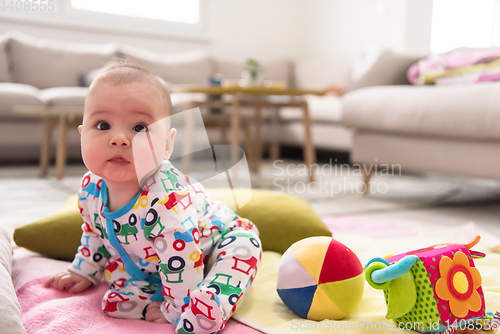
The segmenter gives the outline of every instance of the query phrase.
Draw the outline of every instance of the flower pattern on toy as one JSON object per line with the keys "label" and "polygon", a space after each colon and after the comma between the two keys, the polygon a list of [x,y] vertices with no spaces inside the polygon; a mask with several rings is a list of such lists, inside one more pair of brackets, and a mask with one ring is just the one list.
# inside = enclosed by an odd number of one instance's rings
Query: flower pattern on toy
{"label": "flower pattern on toy", "polygon": [[[466,245],[450,244],[433,246],[401,254],[384,259],[376,258],[369,262],[365,267],[365,277],[371,286],[378,289],[383,289],[386,303],[388,307],[387,318],[393,319],[398,324],[402,323],[406,326],[412,323],[415,329],[435,332],[445,330],[451,325],[464,320],[475,319],[481,319],[485,317],[485,305],[484,296],[481,286],[481,277],[474,264],[473,257],[484,257],[484,254],[468,250],[479,241],[478,237],[472,244]],[[413,258],[413,264],[409,270],[407,265],[403,268],[404,263]],[[405,276],[406,280],[403,289],[401,283]],[[392,277],[388,276],[390,270]],[[398,274],[394,277],[396,270]]]}

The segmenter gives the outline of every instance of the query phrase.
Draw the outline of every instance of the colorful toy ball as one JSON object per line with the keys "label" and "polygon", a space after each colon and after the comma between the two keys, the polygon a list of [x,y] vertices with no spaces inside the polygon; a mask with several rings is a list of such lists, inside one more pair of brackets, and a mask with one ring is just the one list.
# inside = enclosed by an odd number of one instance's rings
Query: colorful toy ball
{"label": "colorful toy ball", "polygon": [[343,318],[353,311],[361,300],[363,294],[364,284],[363,268],[356,254],[343,244],[329,237],[310,237],[294,243],[283,255],[278,270],[277,291],[284,304],[300,317],[318,321],[326,319],[338,320]]}

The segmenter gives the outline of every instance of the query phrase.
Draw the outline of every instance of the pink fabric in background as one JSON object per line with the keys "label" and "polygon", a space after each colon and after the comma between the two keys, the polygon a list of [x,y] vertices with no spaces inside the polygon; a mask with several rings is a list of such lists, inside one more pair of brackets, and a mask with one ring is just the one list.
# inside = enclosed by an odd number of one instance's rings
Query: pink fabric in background
{"label": "pink fabric in background", "polygon": [[[453,69],[472,65],[480,63],[487,63],[500,58],[500,52],[496,50],[464,50],[462,51],[452,51],[441,54],[433,54],[412,65],[407,72],[407,77],[410,83],[414,85],[419,85],[420,83],[419,79],[420,73],[449,69]],[[498,76],[487,76],[475,81],[477,82],[496,81]]]}
{"label": "pink fabric in background", "polygon": [[[108,287],[104,283],[78,294],[74,294],[67,292],[61,292],[54,289],[47,289],[42,286],[48,277],[41,277],[25,283],[17,292],[22,311],[22,318],[27,334],[44,334],[48,333],[55,334],[75,333],[90,334],[100,333],[113,334],[134,334],[138,333],[159,334],[174,333],[175,326],[168,324],[158,324],[137,320],[118,319],[112,318],[104,314],[101,309],[101,300]],[[261,332],[230,319],[224,329],[219,333],[257,334]]]}
{"label": "pink fabric in background", "polygon": [[322,218],[323,223],[327,226],[334,236],[338,234],[350,234],[361,235],[376,238],[396,238],[416,236],[416,232],[409,231],[392,225],[387,223],[375,221],[369,218],[361,216],[327,216]]}

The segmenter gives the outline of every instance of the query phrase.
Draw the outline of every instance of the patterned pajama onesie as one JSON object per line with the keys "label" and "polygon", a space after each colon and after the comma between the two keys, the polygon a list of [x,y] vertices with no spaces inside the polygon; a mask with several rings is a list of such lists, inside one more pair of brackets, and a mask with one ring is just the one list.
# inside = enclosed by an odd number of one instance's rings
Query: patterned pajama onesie
{"label": "patterned pajama onesie", "polygon": [[87,278],[96,286],[103,276],[110,288],[103,298],[103,311],[113,318],[144,319],[147,305],[153,301],[162,301],[161,312],[170,323],[177,324],[178,333],[212,333],[221,329],[243,299],[255,276],[261,257],[261,247],[257,229],[250,221],[239,217],[220,201],[214,201],[201,185],[180,172],[167,160],[148,180],[136,196],[125,206],[114,212],[108,211],[107,186],[101,178],[89,172],[83,177],[79,197],[79,208],[84,220],[81,244],[69,270]]}

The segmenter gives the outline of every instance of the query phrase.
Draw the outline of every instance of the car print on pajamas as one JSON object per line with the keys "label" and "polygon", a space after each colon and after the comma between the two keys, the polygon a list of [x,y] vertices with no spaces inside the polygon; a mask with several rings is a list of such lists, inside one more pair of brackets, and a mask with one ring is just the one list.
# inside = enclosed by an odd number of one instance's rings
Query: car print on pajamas
{"label": "car print on pajamas", "polygon": [[233,276],[226,274],[217,273],[215,278],[212,280],[208,286],[208,288],[214,291],[216,295],[222,294],[228,296],[228,300],[231,305],[234,305],[237,301],[242,291],[240,287],[240,281],[237,286],[230,285],[229,283]]}
{"label": "car print on pajamas", "polygon": [[114,228],[115,233],[117,237],[121,244],[130,244],[129,239],[130,236],[134,236],[136,241],[137,239],[136,235],[138,232],[138,230],[136,226],[137,222],[137,218],[135,214],[133,214],[129,216],[129,222],[126,224],[121,225],[120,223],[115,220],[113,220]]}
{"label": "car print on pajamas", "polygon": [[148,212],[145,219],[144,220],[144,233],[147,239],[151,240],[161,235],[165,228],[165,226],[161,223],[161,219],[158,215],[157,211],[155,209],[151,208]]}
{"label": "car print on pajamas", "polygon": [[94,213],[94,221],[95,231],[101,239],[106,239],[107,241],[108,237],[106,230],[103,227],[102,221],[100,216],[96,213]]}
{"label": "car print on pajamas", "polygon": [[178,180],[179,175],[176,172],[174,168],[171,168],[167,170],[162,170],[162,173],[168,178],[164,179],[162,178],[161,180],[165,190],[167,193],[173,191],[180,191],[185,190],[185,188]]}

